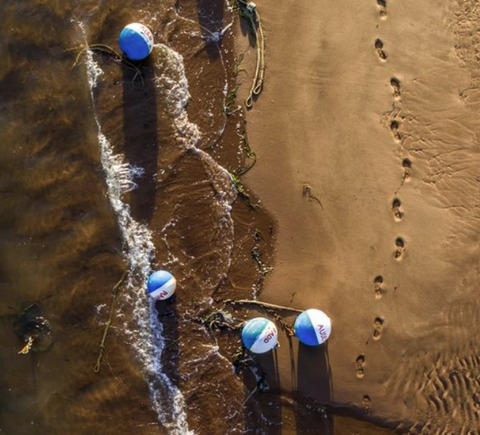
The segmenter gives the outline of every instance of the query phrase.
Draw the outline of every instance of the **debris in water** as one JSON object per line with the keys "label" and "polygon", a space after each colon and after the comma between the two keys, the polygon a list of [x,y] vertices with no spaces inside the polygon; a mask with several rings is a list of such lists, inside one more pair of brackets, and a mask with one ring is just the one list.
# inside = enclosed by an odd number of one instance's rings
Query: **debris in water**
{"label": "debris in water", "polygon": [[37,304],[32,304],[24,310],[22,314],[19,315],[13,326],[15,332],[22,340],[25,344],[21,350],[17,353],[24,355],[27,354],[31,351],[43,351],[48,349],[52,343],[51,328],[48,320],[41,316],[41,307]]}

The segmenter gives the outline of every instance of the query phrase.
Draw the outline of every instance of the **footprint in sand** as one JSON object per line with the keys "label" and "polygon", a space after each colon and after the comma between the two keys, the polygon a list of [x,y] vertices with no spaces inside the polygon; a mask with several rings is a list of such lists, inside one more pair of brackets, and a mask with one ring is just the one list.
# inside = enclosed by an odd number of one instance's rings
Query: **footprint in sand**
{"label": "footprint in sand", "polygon": [[391,77],[390,83],[393,89],[393,95],[396,100],[400,99],[401,97],[401,84],[399,80],[397,78],[393,77],[392,79]]}
{"label": "footprint in sand", "polygon": [[394,137],[397,141],[401,141],[401,136],[399,132],[400,124],[397,120],[392,120],[390,124],[390,128],[392,133]]}
{"label": "footprint in sand", "polygon": [[412,164],[411,160],[407,158],[404,158],[402,162],[402,166],[404,170],[404,180],[405,180],[411,177]]}
{"label": "footprint in sand", "polygon": [[400,237],[398,237],[395,242],[397,248],[394,255],[395,257],[395,259],[400,260],[404,253],[405,249],[405,244],[404,240]]}
{"label": "footprint in sand", "polygon": [[387,55],[385,51],[383,49],[384,44],[383,43],[380,39],[377,38],[375,42],[375,48],[380,59],[385,60],[386,60],[388,56]]}
{"label": "footprint in sand", "polygon": [[377,5],[379,9],[379,14],[381,19],[386,19],[387,15],[387,4],[386,0],[377,0]]}
{"label": "footprint in sand", "polygon": [[377,317],[376,319],[375,317],[374,324],[373,337],[375,340],[379,340],[380,339],[383,327],[384,321],[381,317]]}
{"label": "footprint in sand", "polygon": [[392,203],[392,209],[394,216],[397,221],[400,221],[403,217],[404,214],[402,210],[401,209],[401,201],[397,198],[395,198]]}
{"label": "footprint in sand", "polygon": [[381,298],[383,293],[383,289],[382,287],[383,281],[383,277],[381,276],[376,276],[374,280],[374,286],[375,294],[376,298]]}
{"label": "footprint in sand", "polygon": [[368,395],[364,395],[362,398],[362,409],[364,413],[365,414],[369,414],[371,407],[371,400],[369,396]]}
{"label": "footprint in sand", "polygon": [[356,358],[356,374],[357,378],[363,378],[365,373],[364,374],[365,356],[363,353]]}

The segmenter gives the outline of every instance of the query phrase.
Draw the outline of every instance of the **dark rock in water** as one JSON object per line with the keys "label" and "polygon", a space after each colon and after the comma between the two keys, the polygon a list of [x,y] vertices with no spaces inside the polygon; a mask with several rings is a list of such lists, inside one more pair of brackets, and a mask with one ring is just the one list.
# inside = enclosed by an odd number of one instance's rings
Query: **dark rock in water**
{"label": "dark rock in water", "polygon": [[21,351],[21,353],[28,353],[28,351],[45,351],[51,346],[52,342],[51,328],[49,322],[41,314],[41,307],[37,304],[32,304],[25,309],[22,314],[18,316],[13,325],[15,333],[27,344]]}

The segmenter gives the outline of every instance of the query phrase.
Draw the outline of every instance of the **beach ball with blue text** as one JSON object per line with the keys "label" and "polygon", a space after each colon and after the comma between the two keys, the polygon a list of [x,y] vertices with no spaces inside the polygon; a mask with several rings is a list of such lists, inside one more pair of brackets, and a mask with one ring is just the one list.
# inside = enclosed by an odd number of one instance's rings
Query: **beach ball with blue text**
{"label": "beach ball with blue text", "polygon": [[144,59],[152,52],[154,40],[151,32],[145,25],[138,23],[133,23],[127,25],[122,31],[119,36],[119,40],[118,40],[120,48],[128,59],[136,61]]}
{"label": "beach ball with blue text", "polygon": [[157,300],[164,300],[170,298],[174,294],[176,287],[176,280],[171,273],[166,271],[160,270],[152,273],[149,277],[147,283],[147,291],[149,295],[153,298]]}
{"label": "beach ball with blue text", "polygon": [[309,346],[317,346],[323,344],[330,336],[332,327],[330,318],[323,312],[317,309],[308,309],[300,314],[295,321],[294,326],[294,333],[300,342]]}
{"label": "beach ball with blue text", "polygon": [[264,353],[269,351],[276,347],[278,342],[278,332],[274,323],[268,319],[260,317],[249,320],[243,327],[242,332],[242,341],[245,347],[252,352],[258,354]]}

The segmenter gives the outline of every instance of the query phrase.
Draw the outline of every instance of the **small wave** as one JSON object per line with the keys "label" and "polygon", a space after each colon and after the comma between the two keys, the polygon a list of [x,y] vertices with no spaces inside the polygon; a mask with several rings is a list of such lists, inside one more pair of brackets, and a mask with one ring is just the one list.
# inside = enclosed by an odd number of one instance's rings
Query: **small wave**
{"label": "small wave", "polygon": [[[87,74],[93,109],[93,114],[98,130],[98,139],[101,155],[101,161],[106,178],[108,197],[117,217],[124,243],[124,252],[130,268],[126,299],[133,304],[134,326],[126,321],[124,330],[144,369],[144,377],[147,382],[154,407],[158,415],[160,423],[167,428],[172,435],[194,435],[188,428],[184,399],[181,393],[164,372],[160,361],[164,345],[162,325],[158,320],[153,300],[146,297],[144,287],[151,270],[150,264],[155,250],[151,233],[148,227],[137,222],[132,218],[129,205],[122,201],[122,195],[135,188],[134,177],[142,175],[142,170],[129,165],[121,154],[115,154],[107,138],[103,133],[96,110],[94,91],[103,72],[95,60],[91,51],[87,51],[86,56]],[[81,26],[84,34],[86,30]]]}
{"label": "small wave", "polygon": [[[161,360],[164,344],[162,324],[159,322],[153,301],[146,297],[144,289],[145,283],[151,271],[151,264],[155,251],[151,232],[148,227],[137,222],[132,217],[129,205],[123,201],[122,196],[137,187],[134,179],[143,175],[143,169],[131,166],[122,154],[115,154],[109,141],[103,132],[96,109],[94,91],[103,73],[92,52],[86,51],[87,76],[91,96],[94,118],[97,126],[101,160],[105,175],[108,195],[112,207],[115,212],[124,242],[124,254],[129,264],[130,271],[125,299],[126,306],[130,306],[133,314],[133,322],[129,315],[120,315],[124,322],[124,332],[142,365],[145,379],[148,385],[153,406],[157,413],[160,423],[167,428],[172,435],[193,435],[188,426],[184,398],[181,392],[163,371]],[[223,254],[221,268],[224,277],[227,273],[231,264],[234,236],[234,227],[231,215],[231,207],[237,196],[228,171],[216,162],[209,154],[197,147],[203,138],[197,125],[189,121],[186,109],[190,96],[182,55],[162,44],[156,44],[154,55],[156,62],[156,85],[176,132],[176,140],[181,149],[195,154],[200,158],[215,193],[215,205],[218,227],[222,234],[220,248]],[[224,360],[216,348],[212,348],[206,355]],[[179,260],[169,251],[169,262],[174,262]],[[168,247],[166,228],[161,232]],[[174,219],[169,225],[175,225]],[[84,35],[85,27],[81,25]]]}
{"label": "small wave", "polygon": [[190,97],[183,59],[180,54],[163,44],[155,44],[156,76],[156,85],[163,99],[167,102],[166,107],[167,113],[171,117],[176,133],[177,142],[180,148],[190,151],[199,156],[215,191],[218,207],[218,224],[222,231],[222,250],[225,263],[223,268],[225,276],[231,264],[234,236],[234,224],[231,215],[232,205],[236,198],[237,194],[228,171],[216,162],[209,154],[197,147],[201,140],[201,134],[197,125],[189,121],[188,114],[186,108]]}

